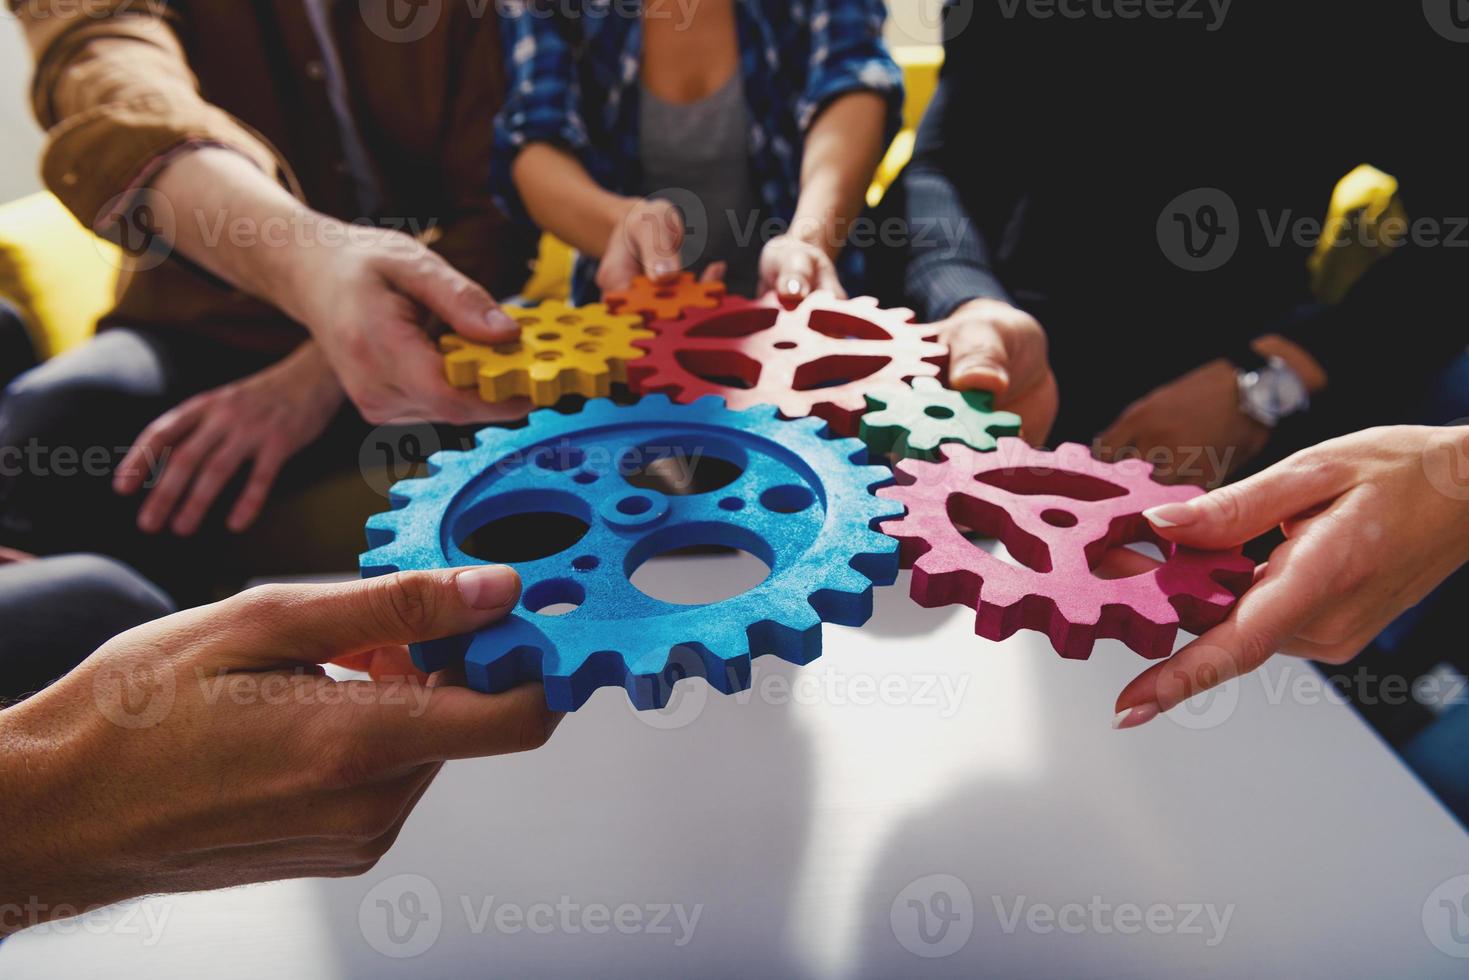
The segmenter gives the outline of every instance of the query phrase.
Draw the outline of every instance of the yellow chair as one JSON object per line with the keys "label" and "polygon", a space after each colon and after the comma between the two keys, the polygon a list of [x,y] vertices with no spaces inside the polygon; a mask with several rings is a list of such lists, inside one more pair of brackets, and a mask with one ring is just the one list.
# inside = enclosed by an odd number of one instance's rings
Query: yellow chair
{"label": "yellow chair", "polygon": [[120,265],[120,250],[92,234],[53,196],[43,192],[0,206],[0,294],[19,309],[32,333],[32,341],[41,358],[52,357],[82,342],[92,335],[97,320],[112,307]]}

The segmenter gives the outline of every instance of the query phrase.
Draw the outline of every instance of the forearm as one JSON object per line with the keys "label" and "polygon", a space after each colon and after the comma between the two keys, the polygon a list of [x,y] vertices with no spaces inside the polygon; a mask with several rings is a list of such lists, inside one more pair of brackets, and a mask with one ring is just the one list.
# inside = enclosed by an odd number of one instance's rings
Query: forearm
{"label": "forearm", "polygon": [[798,205],[792,224],[792,234],[835,259],[843,250],[852,224],[865,207],[866,193],[884,152],[883,131],[888,104],[880,94],[865,91],[849,93],[833,101],[814,122],[806,136]]}
{"label": "forearm", "polygon": [[982,91],[977,80],[960,72],[964,65],[959,62],[944,76],[918,131],[913,158],[892,193],[907,235],[902,250],[904,292],[926,322],[945,320],[970,301],[985,299],[1010,304],[1011,298],[995,268],[992,249],[985,230],[1001,223],[1013,197],[1013,180],[991,153],[976,146],[975,123],[959,106],[967,94]]}
{"label": "forearm", "polygon": [[600,187],[576,158],[563,150],[546,143],[533,143],[520,152],[513,166],[512,177],[528,211],[535,223],[585,255],[600,259],[614,233],[637,203],[636,199],[614,194]]}
{"label": "forearm", "polygon": [[113,232],[119,197],[150,179],[158,162],[184,147],[200,145],[228,146],[273,179],[286,166],[259,134],[200,96],[183,45],[175,31],[177,6],[143,5],[117,0],[98,0],[82,9],[82,5],[23,4],[15,11],[37,64],[32,90],[34,114],[48,134],[41,165],[46,184],[83,224],[104,235]]}
{"label": "forearm", "polygon": [[247,159],[228,149],[206,147],[179,155],[157,175],[151,189],[168,202],[173,212],[173,226],[167,230],[176,252],[234,286],[273,305],[301,323],[310,322],[299,300],[306,286],[303,258],[313,249],[327,248],[345,241],[348,235],[363,232],[307,207]]}
{"label": "forearm", "polygon": [[0,814],[6,833],[0,841],[0,939],[27,928],[137,896],[112,875],[100,869],[105,846],[99,846],[97,822],[69,805],[69,788],[76,786],[73,765],[85,750],[77,733],[54,732],[45,724],[43,694],[0,712]]}

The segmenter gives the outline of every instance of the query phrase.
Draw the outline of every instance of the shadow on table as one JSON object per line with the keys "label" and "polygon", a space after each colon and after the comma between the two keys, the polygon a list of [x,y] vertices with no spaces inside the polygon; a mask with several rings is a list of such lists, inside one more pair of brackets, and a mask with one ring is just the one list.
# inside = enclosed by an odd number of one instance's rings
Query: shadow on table
{"label": "shadow on table", "polygon": [[[394,973],[405,964],[392,959],[418,940],[398,941],[430,904],[439,909],[439,937],[410,963],[414,977],[514,976],[685,977],[720,971],[750,957],[749,942],[760,942],[760,962],[794,963],[794,953],[777,948],[791,914],[788,906],[811,820],[812,748],[793,715],[800,705],[769,702],[757,694],[722,696],[700,681],[683,683],[664,713],[635,713],[621,690],[605,689],[564,722],[549,746],[534,754],[448,766],[386,860],[363,880],[320,882],[325,929],[336,938],[336,975],[352,978]],[[597,907],[638,909],[643,923],[628,934],[586,916]],[[651,916],[668,904],[701,916],[689,942],[679,947],[677,915],[669,914],[655,935]],[[797,669],[765,657],[756,661],[756,677]],[[555,916],[548,929],[520,920],[519,915]],[[397,939],[385,930],[390,917],[398,924]]]}

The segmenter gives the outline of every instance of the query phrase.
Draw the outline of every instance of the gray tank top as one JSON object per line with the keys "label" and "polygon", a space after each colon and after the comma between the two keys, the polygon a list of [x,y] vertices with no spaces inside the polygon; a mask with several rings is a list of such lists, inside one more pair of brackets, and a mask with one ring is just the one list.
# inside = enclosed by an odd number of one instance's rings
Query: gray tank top
{"label": "gray tank top", "polygon": [[758,262],[763,239],[764,212],[752,178],[749,155],[749,121],[741,74],[737,72],[724,87],[703,99],[687,104],[670,103],[642,89],[640,151],[645,195],[672,201],[685,212],[689,232],[682,257],[685,267],[699,272],[718,259],[729,263],[726,282],[732,292],[751,297],[758,285]]}

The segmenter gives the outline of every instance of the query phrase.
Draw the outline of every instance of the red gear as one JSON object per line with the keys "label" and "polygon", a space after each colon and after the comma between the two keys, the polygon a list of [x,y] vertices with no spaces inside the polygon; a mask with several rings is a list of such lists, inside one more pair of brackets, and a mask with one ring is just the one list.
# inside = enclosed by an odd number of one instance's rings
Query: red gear
{"label": "red gear", "polygon": [[[829,293],[818,292],[793,309],[784,308],[773,294],[756,301],[729,296],[717,309],[688,311],[682,319],[651,322],[657,336],[634,344],[650,353],[628,365],[629,382],[637,394],[663,393],[684,404],[709,395],[720,396],[735,410],[772,403],[788,418],[816,415],[828,421],[839,436],[853,436],[866,409],[865,394],[902,390],[913,377],[937,377],[948,350],[930,339],[928,328],[915,326],[911,310],[881,310],[876,299],[839,300]],[[710,379],[735,378],[742,386],[726,385]]]}
{"label": "red gear", "polygon": [[[908,459],[898,464],[900,485],[880,489],[878,495],[905,503],[908,516],[885,524],[884,531],[901,541],[904,566],[913,566],[912,597],[928,608],[961,602],[977,610],[976,634],[996,642],[1022,629],[1045,632],[1064,658],[1087,659],[1097,638],[1117,638],[1147,659],[1170,656],[1180,627],[1197,634],[1220,624],[1252,580],[1254,563],[1238,552],[1198,552],[1163,541],[1141,515],[1150,508],[1200,495],[1198,488],[1160,485],[1151,478],[1151,466],[1139,460],[1111,463],[1096,461],[1085,445],[1067,444],[1054,453],[1032,450],[1020,439],[1006,438],[995,453],[980,453],[959,444],[944,446],[947,460],[933,463]],[[1102,579],[1093,570],[1110,550],[1137,542],[1152,542],[1168,559],[1153,570],[1128,578]],[[1019,563],[1012,565],[979,549],[967,539],[956,524],[999,539]]]}

